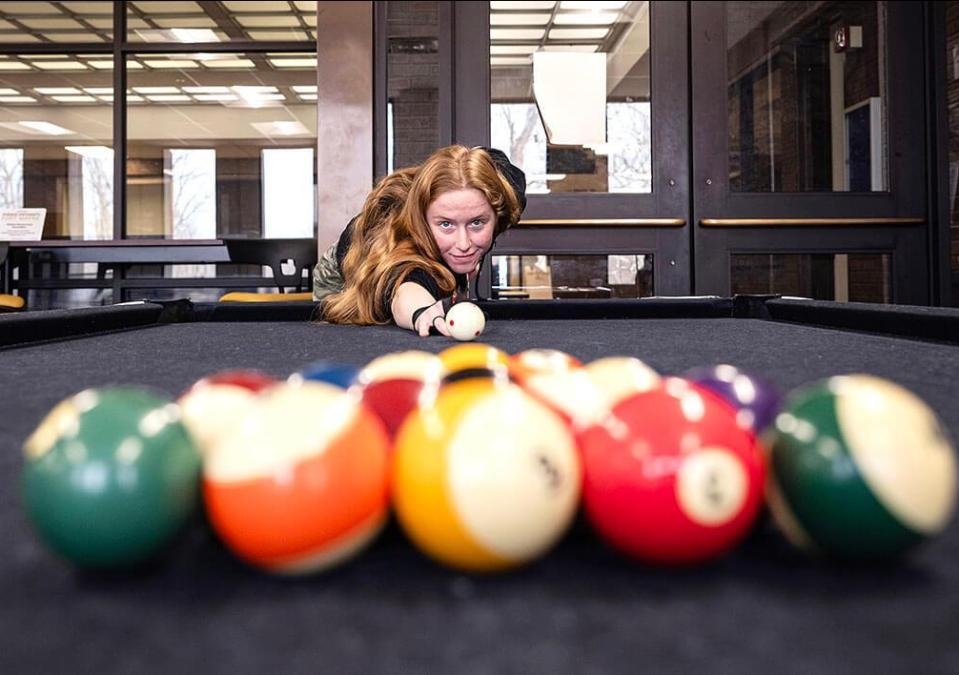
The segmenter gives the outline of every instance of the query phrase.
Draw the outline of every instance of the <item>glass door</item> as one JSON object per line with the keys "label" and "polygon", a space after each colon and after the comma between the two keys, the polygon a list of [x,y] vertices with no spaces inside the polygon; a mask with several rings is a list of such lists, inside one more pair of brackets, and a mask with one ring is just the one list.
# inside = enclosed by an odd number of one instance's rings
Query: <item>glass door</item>
{"label": "glass door", "polygon": [[851,2],[691,2],[691,34],[694,255],[695,293],[779,293],[831,300],[928,304],[929,274],[925,160],[923,118],[922,10],[906,3],[859,1]]}
{"label": "glass door", "polygon": [[631,298],[655,295],[687,295],[691,286],[689,191],[687,6],[683,3],[615,2],[551,0],[452,4],[451,141],[500,148],[527,173],[529,202],[521,223],[498,239],[480,279],[480,295],[495,298]]}
{"label": "glass door", "polygon": [[530,199],[521,224],[499,239],[481,277],[481,296],[497,298],[624,297],[774,293],[834,300],[928,304],[933,272],[929,252],[922,7],[902,2],[670,2],[538,0],[440,4],[449,18],[449,58],[441,59],[441,141],[499,147],[527,172]]}

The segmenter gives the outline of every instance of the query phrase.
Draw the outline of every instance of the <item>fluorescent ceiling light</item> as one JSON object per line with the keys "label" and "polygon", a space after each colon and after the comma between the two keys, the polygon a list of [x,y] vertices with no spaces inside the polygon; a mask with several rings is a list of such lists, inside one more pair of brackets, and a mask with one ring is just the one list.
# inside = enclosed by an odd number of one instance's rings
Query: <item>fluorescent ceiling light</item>
{"label": "fluorescent ceiling light", "polygon": [[28,96],[0,96],[0,102],[9,103],[29,103],[36,102],[36,99]]}
{"label": "fluorescent ceiling light", "polygon": [[219,93],[217,94],[198,94],[194,95],[194,99],[203,102],[231,102],[239,100],[236,95],[227,93]]}
{"label": "fluorescent ceiling light", "polygon": [[102,159],[112,159],[113,155],[113,149],[109,147],[101,145],[95,146],[65,146],[65,151],[87,157]]}
{"label": "fluorescent ceiling light", "polygon": [[113,87],[85,87],[84,91],[89,94],[97,95],[112,94],[113,92]]}
{"label": "fluorescent ceiling light", "polygon": [[141,94],[177,94],[181,92],[177,87],[169,86],[159,86],[155,87],[139,86],[134,86],[133,90]]}
{"label": "fluorescent ceiling light", "polygon": [[96,98],[88,95],[66,95],[64,96],[51,96],[52,99],[59,102],[70,103],[83,103],[96,102]]}
{"label": "fluorescent ceiling light", "polygon": [[567,29],[550,29],[549,36],[550,39],[600,39],[605,37],[609,33],[609,28],[571,28]]}
{"label": "fluorescent ceiling light", "polygon": [[515,14],[511,13],[507,14],[493,12],[490,17],[490,23],[492,26],[511,25],[546,25],[549,21],[551,15],[549,13],[531,14]]}
{"label": "fluorescent ceiling light", "polygon": [[313,93],[313,94],[304,93],[302,94],[298,94],[299,98],[304,101],[317,101],[317,94]]}
{"label": "fluorescent ceiling light", "polygon": [[75,61],[60,61],[56,62],[48,61],[34,61],[31,65],[43,70],[87,70],[86,64]]}
{"label": "fluorescent ceiling light", "polygon": [[296,15],[291,14],[285,15],[250,15],[238,15],[235,20],[245,27],[263,28],[284,27],[299,27],[300,23]]}
{"label": "fluorescent ceiling light", "polygon": [[19,21],[28,27],[39,30],[58,29],[76,29],[84,27],[80,23],[67,17],[61,18],[20,18]]}
{"label": "fluorescent ceiling light", "polygon": [[269,59],[270,63],[276,67],[281,68],[315,68],[317,65],[317,58],[294,58],[292,59]]}
{"label": "fluorescent ceiling light", "polygon": [[145,60],[142,62],[149,67],[156,69],[194,69],[200,67],[197,63],[191,60],[175,60],[171,59],[157,60]]}
{"label": "fluorescent ceiling light", "polygon": [[204,65],[209,68],[252,68],[256,66],[252,60],[244,59],[220,59],[222,60],[205,61]]}
{"label": "fluorescent ceiling light", "polygon": [[607,25],[615,23],[620,14],[612,12],[579,12],[575,13],[559,13],[554,19],[554,25]]}
{"label": "fluorescent ceiling light", "polygon": [[178,95],[148,95],[147,99],[154,102],[188,102],[192,99],[185,95],[180,94]]}
{"label": "fluorescent ceiling light", "polygon": [[309,131],[300,121],[276,121],[260,123],[251,123],[251,126],[268,137],[281,136],[310,135]]}
{"label": "fluorescent ceiling light", "polygon": [[542,38],[544,33],[544,29],[500,29],[494,28],[490,30],[490,36],[492,40],[538,40]]}
{"label": "fluorescent ceiling light", "polygon": [[21,121],[17,123],[23,127],[37,132],[55,136],[73,134],[73,131],[45,121]]}
{"label": "fluorescent ceiling light", "polygon": [[317,85],[292,85],[292,90],[298,93],[317,93]]}
{"label": "fluorescent ceiling light", "polygon": [[218,94],[229,93],[229,87],[223,86],[185,86],[181,88],[185,93],[196,94]]}
{"label": "fluorescent ceiling light", "polygon": [[[107,61],[88,61],[87,64],[93,68],[99,70],[104,70],[113,69],[113,63],[112,59]],[[141,67],[139,63],[133,62],[129,62],[127,66],[129,70],[132,68],[134,63],[136,63],[136,66]]]}
{"label": "fluorescent ceiling light", "polygon": [[256,95],[261,94],[276,93],[278,90],[276,86],[267,86],[237,85],[230,88],[242,96],[246,94]]}
{"label": "fluorescent ceiling light", "polygon": [[174,28],[169,31],[175,40],[182,43],[191,43],[220,42],[220,38],[213,30],[206,28]]}
{"label": "fluorescent ceiling light", "polygon": [[80,89],[73,87],[38,87],[33,89],[38,93],[46,95],[62,95],[81,94]]}
{"label": "fluorescent ceiling light", "polygon": [[32,68],[28,64],[16,61],[0,61],[0,71],[28,70]]}

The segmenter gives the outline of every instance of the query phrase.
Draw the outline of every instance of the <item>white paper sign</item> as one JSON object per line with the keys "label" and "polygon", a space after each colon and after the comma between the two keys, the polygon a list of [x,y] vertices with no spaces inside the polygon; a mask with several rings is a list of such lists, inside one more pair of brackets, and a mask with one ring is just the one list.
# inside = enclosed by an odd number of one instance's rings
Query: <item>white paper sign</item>
{"label": "white paper sign", "polygon": [[24,209],[0,209],[0,241],[36,241],[41,239],[46,213],[46,208],[26,208]]}

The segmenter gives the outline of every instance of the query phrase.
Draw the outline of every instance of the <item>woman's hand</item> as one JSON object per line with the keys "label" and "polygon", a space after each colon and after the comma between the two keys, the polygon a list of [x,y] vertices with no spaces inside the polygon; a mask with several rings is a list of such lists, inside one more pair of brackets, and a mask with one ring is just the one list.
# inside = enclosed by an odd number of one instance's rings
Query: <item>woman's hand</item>
{"label": "woman's hand", "polygon": [[435,328],[438,332],[446,336],[450,335],[445,322],[445,316],[447,305],[442,300],[437,300],[424,288],[415,282],[404,282],[399,287],[392,302],[391,309],[395,323],[399,326],[417,333],[421,336],[428,336],[431,327]]}
{"label": "woman's hand", "polygon": [[450,336],[450,335],[445,319],[445,309],[442,301],[438,301],[431,305],[418,316],[412,329],[422,337],[429,336],[430,328],[434,328],[443,335]]}

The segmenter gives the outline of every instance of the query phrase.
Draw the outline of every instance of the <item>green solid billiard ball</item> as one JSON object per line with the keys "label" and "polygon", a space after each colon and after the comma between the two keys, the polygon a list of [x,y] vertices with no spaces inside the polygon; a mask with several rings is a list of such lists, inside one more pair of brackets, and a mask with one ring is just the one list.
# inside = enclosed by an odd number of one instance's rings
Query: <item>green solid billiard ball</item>
{"label": "green solid billiard ball", "polygon": [[173,402],[141,389],[129,388],[88,389],[56,405],[24,444],[26,461],[21,478],[26,512],[39,537],[58,554],[82,567],[110,567],[128,565],[146,560],[173,537],[198,506],[200,461],[198,451],[180,419],[179,409]]}
{"label": "green solid billiard ball", "polygon": [[786,537],[801,548],[839,558],[876,559],[897,555],[944,530],[954,512],[956,497],[956,464],[954,450],[934,412],[917,396],[890,381],[864,374],[833,377],[793,392],[766,438],[770,449],[770,482],[767,493],[771,513]]}

